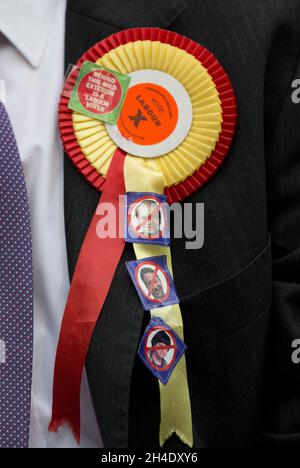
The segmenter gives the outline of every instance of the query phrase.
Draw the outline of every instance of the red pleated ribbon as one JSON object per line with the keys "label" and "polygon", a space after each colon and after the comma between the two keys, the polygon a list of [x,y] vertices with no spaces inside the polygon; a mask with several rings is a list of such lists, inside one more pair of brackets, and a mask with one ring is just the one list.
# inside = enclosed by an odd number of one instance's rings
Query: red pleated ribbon
{"label": "red pleated ribbon", "polygon": [[[90,342],[94,329],[110,287],[118,264],[120,260],[125,244],[124,240],[118,234],[120,226],[120,219],[119,196],[125,194],[124,175],[124,163],[126,154],[118,148],[112,159],[103,189],[99,204],[92,220],[81,249],[72,281],[62,322],[56,357],[53,387],[52,419],[49,426],[49,431],[56,432],[61,425],[68,424],[71,428],[78,443],[80,439],[80,397],[81,379]],[[99,208],[105,203],[109,203],[114,206],[116,217],[116,231],[117,235],[113,238],[98,238],[97,233],[97,225],[104,215]]]}

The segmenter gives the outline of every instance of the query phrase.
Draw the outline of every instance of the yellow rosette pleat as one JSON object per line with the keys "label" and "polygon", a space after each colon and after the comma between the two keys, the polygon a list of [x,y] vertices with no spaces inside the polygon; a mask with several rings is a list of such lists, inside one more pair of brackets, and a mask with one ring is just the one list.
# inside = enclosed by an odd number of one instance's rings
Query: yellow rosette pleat
{"label": "yellow rosette pleat", "polygon": [[[186,444],[191,447],[193,446],[193,436],[191,407],[188,384],[185,355],[183,355],[173,371],[166,386],[159,382],[160,389],[161,411],[160,436],[160,445],[162,446],[169,437],[174,433]],[[157,166],[151,161],[136,157],[126,156],[124,171],[126,191],[135,192],[153,192],[162,194],[164,190],[163,174],[157,170]],[[184,337],[183,324],[180,306],[178,304],[153,310],[151,312],[151,317],[159,317],[165,321],[178,335],[184,341]],[[169,270],[173,276],[170,248],[162,246],[145,244],[134,244],[134,248],[137,259],[141,259],[154,256],[166,255]]]}

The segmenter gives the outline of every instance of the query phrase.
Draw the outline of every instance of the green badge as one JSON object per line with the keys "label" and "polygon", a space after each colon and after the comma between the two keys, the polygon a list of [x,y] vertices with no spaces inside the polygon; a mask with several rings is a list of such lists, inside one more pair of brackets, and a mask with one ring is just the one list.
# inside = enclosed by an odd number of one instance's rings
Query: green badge
{"label": "green badge", "polygon": [[121,74],[117,72],[103,67],[91,62],[84,62],[82,66],[69,101],[69,108],[90,117],[115,125],[118,119],[131,79],[129,76]]}

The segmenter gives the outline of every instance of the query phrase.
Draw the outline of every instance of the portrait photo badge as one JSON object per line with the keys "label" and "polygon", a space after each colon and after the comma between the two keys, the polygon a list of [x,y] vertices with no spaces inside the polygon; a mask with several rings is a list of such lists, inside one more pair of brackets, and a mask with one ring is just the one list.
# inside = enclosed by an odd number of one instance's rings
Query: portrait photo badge
{"label": "portrait photo badge", "polygon": [[146,329],[139,346],[138,354],[141,360],[152,373],[155,376],[165,385],[168,381],[175,367],[187,348],[186,344],[178,336],[164,321],[157,317],[153,317],[149,323]]}
{"label": "portrait photo badge", "polygon": [[68,108],[84,115],[107,123],[112,125],[117,123],[131,79],[128,75],[124,75],[113,70],[108,69],[86,60],[82,65],[68,104]]}
{"label": "portrait photo badge", "polygon": [[124,216],[125,220],[124,225],[125,230],[124,237],[126,242],[162,245],[165,246],[169,246],[170,242],[170,236],[168,214],[168,206],[166,196],[160,194],[141,192],[128,192],[126,195],[125,212]]}
{"label": "portrait photo badge", "polygon": [[172,277],[167,266],[166,256],[156,256],[134,261],[126,262],[126,266],[142,303],[144,310],[149,311],[149,310],[180,303],[177,295]]}

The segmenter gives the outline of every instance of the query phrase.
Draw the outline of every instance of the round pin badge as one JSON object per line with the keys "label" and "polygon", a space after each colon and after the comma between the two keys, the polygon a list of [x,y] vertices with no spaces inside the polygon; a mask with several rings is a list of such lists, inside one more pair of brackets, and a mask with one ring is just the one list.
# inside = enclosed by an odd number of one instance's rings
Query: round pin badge
{"label": "round pin badge", "polygon": [[107,124],[106,128],[113,141],[122,149],[130,154],[144,158],[156,158],[172,151],[182,143],[191,128],[193,116],[193,109],[189,95],[181,83],[169,74],[156,70],[140,70],[129,74],[131,80],[129,89],[117,124],[113,126]]}
{"label": "round pin badge", "polygon": [[118,79],[111,72],[104,70],[93,70],[84,76],[79,83],[77,92],[79,101],[84,109],[95,114],[101,115],[110,113],[116,109],[120,103],[122,96],[122,87]]}
{"label": "round pin badge", "polygon": [[150,328],[148,332],[144,341],[144,353],[147,361],[150,367],[155,370],[159,372],[164,372],[169,370],[173,365],[176,359],[177,351],[177,344],[174,336],[170,329],[166,327],[160,326],[155,326]]}
{"label": "round pin badge", "polygon": [[148,261],[145,261],[138,264],[135,271],[135,279],[136,285],[140,293],[150,302],[162,304],[167,302],[170,295],[171,287],[169,277],[167,272],[157,263]]}
{"label": "round pin badge", "polygon": [[183,340],[178,336],[174,330],[158,317],[152,317],[142,337],[139,345],[138,354],[139,357],[153,375],[159,379],[164,385],[166,385],[173,371],[187,348],[187,347]]}

